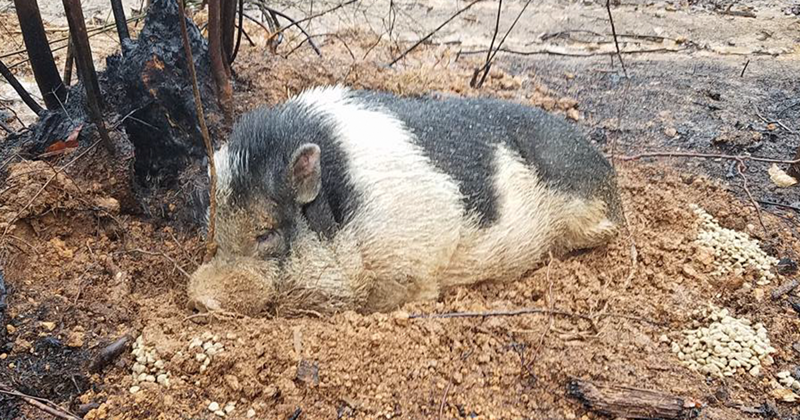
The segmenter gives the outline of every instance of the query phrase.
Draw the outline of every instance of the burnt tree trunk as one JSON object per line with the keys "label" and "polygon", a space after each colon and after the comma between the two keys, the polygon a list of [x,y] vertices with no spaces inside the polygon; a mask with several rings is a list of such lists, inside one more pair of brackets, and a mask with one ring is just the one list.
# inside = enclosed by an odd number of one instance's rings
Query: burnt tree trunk
{"label": "burnt tree trunk", "polygon": [[[224,138],[227,132],[216,98],[208,44],[192,21],[180,13],[177,0],[152,0],[138,39],[131,39],[125,54],[115,54],[106,59],[106,69],[93,78],[92,64],[81,59],[89,49],[76,35],[73,39],[76,65],[81,79],[71,87],[63,108],[43,112],[38,121],[23,132],[10,135],[0,151],[0,162],[17,155],[29,160],[60,159],[61,155],[53,157],[49,147],[77,132],[77,148],[71,156],[82,156],[64,170],[69,175],[81,175],[98,181],[110,195],[120,201],[121,210],[126,213],[147,213],[165,221],[176,220],[194,227],[198,225],[204,212],[200,204],[207,194],[206,152],[200,132],[181,32],[179,19],[185,19],[197,76],[199,90],[212,139]],[[99,150],[86,150],[96,146],[103,126],[107,128],[114,150],[114,156]],[[102,102],[89,99],[95,92]],[[0,177],[6,176],[6,167],[0,169]],[[99,123],[94,112],[99,110],[101,117]],[[71,5],[79,0],[61,0]]]}
{"label": "burnt tree trunk", "polygon": [[36,82],[39,88],[46,106],[50,110],[59,110],[66,98],[66,89],[60,76],[47,39],[37,2],[36,0],[15,0],[14,2],[24,41]]}

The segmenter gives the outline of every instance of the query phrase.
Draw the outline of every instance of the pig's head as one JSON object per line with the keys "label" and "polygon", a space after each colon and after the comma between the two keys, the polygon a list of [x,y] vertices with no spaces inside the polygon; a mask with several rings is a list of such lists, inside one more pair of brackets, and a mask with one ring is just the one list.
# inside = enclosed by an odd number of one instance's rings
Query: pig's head
{"label": "pig's head", "polygon": [[244,117],[237,125],[228,144],[222,147],[215,155],[217,178],[216,209],[216,231],[217,253],[213,260],[199,267],[190,280],[188,291],[190,306],[201,311],[217,310],[232,311],[252,316],[267,312],[287,287],[288,272],[296,259],[296,241],[308,235],[308,227],[302,216],[302,207],[316,198],[321,188],[320,148],[310,139],[292,140],[294,136],[271,129],[268,119],[275,117],[262,111]]}

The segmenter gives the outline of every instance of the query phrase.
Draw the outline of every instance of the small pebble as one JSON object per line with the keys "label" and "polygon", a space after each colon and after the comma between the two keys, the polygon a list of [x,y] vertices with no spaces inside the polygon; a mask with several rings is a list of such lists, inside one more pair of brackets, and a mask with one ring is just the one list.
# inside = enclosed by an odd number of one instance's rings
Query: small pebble
{"label": "small pebble", "polygon": [[247,412],[246,414],[247,418],[251,418],[255,416],[256,415],[256,411],[252,408],[250,408]]}
{"label": "small pebble", "polygon": [[135,385],[131,387],[130,388],[129,390],[131,394],[133,394],[139,392],[141,388],[139,386],[135,386]]}
{"label": "small pebble", "polygon": [[219,410],[220,408],[218,403],[216,402],[211,402],[208,407],[209,411],[210,411],[214,412]]}

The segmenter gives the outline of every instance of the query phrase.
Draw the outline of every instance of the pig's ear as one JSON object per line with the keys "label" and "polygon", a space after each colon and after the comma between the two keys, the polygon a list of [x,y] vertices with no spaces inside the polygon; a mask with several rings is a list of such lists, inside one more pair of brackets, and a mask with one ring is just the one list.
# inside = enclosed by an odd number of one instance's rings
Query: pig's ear
{"label": "pig's ear", "polygon": [[321,152],[319,146],[315,144],[308,143],[300,146],[293,154],[290,163],[289,172],[290,182],[296,194],[295,199],[300,204],[306,204],[314,200],[320,191],[321,185],[321,167],[320,162]]}

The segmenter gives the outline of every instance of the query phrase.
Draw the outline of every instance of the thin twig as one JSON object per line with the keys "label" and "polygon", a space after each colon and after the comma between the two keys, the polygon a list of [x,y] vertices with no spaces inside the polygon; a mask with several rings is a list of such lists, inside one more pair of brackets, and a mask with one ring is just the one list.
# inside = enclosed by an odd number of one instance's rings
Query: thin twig
{"label": "thin twig", "polygon": [[737,164],[736,167],[738,173],[742,179],[743,183],[743,187],[752,204],[756,211],[757,216],[760,224],[765,234],[765,238],[769,237],[768,231],[763,221],[761,210],[760,206],[754,198],[748,187],[748,183],[747,178],[744,173],[744,169],[746,169],[744,162],[740,160]]}
{"label": "thin twig", "polygon": [[476,4],[485,0],[474,0],[462,8],[443,22],[436,28],[432,31],[426,35],[397,57],[388,64],[388,66],[392,66],[405,57],[420,45],[426,41],[445,26],[457,17],[471,8]]}
{"label": "thin twig", "polygon": [[27,203],[15,216],[5,229],[2,236],[5,236],[9,231],[11,227],[19,218],[33,203],[38,197],[56,177],[60,173],[73,164],[79,159],[95,148],[102,140],[98,140],[65,165],[58,169],[54,169],[54,173],[36,193],[32,197]]}
{"label": "thin twig", "polygon": [[748,59],[744,65],[740,74],[740,78],[744,76],[746,70],[750,62],[750,59]]}
{"label": "thin twig", "polygon": [[[265,6],[264,5],[264,9],[275,15],[279,16],[287,20],[288,20],[291,24],[283,29],[288,28],[292,26],[295,26],[301,31],[308,41],[310,45],[317,55],[322,56],[321,52],[312,39],[311,35],[307,33],[305,29],[295,20],[283,13]],[[272,42],[275,36],[282,32],[282,30],[272,33],[267,41],[268,43]]]}
{"label": "thin twig", "polygon": [[[499,31],[499,27],[502,9],[502,0],[498,0],[498,8],[496,16],[496,22],[489,48],[487,52],[487,56],[484,65],[480,68],[476,70],[470,83],[470,86],[480,88],[483,84],[491,68],[491,62],[493,55],[493,48]],[[475,83],[478,74],[481,73],[481,69],[483,69],[481,78],[479,82]]]}
{"label": "thin twig", "polygon": [[452,386],[452,382],[448,382],[448,384],[444,392],[440,405],[438,413],[438,419],[442,419],[443,414],[449,392]]}
{"label": "thin twig", "polygon": [[627,71],[621,54],[614,23],[611,11],[610,4],[610,0],[606,0],[606,7],[611,27],[614,41],[618,57],[624,74],[627,79],[628,76]]}
{"label": "thin twig", "polygon": [[715,154],[703,153],[681,152],[647,152],[634,155],[616,157],[622,161],[631,161],[651,157],[667,157],[690,158],[718,159],[733,160],[741,160],[745,161],[748,160],[760,162],[788,164],[793,164],[800,163],[800,159],[790,160],[785,160],[759,157],[743,155],[735,155]]}
{"label": "thin twig", "polygon": [[498,53],[505,41],[508,36],[514,28],[524,13],[527,8],[530,4],[532,0],[528,0],[524,5],[518,14],[515,19],[505,33],[498,44],[497,48],[494,53],[491,53],[491,57],[488,63],[485,64],[482,70],[484,71],[481,82],[477,85],[480,87],[488,74],[491,63],[494,59]]}
{"label": "thin twig", "polygon": [[147,255],[156,256],[160,256],[164,258],[174,264],[175,268],[184,276],[188,279],[191,279],[191,275],[180,266],[176,260],[172,258],[162,251],[163,252],[156,252],[139,249],[132,249],[128,252],[135,252]]}
{"label": "thin twig", "polygon": [[0,383],[0,393],[17,397],[29,404],[55,417],[68,420],[81,420],[80,418],[67,411],[65,411],[52,402],[52,401],[41,398],[35,397],[22,393]]}
{"label": "thin twig", "polygon": [[192,84],[196,112],[206,150],[208,156],[210,177],[209,200],[209,219],[207,235],[205,261],[209,261],[216,254],[215,229],[216,201],[216,170],[213,153],[213,148],[205,119],[202,102],[198,86],[195,67],[192,55],[185,19],[184,0],[178,1],[181,16],[180,23],[184,49],[186,56],[188,69]]}
{"label": "thin twig", "polygon": [[800,212],[800,207],[785,204],[764,200],[757,200],[758,203],[773,206],[780,207],[796,211],[796,212]]}
{"label": "thin twig", "polygon": [[[612,56],[618,53],[613,51],[603,52],[572,52],[553,49],[546,47],[541,49],[528,51],[523,51],[504,48],[497,49],[494,51],[522,56],[543,55],[550,55],[572,57]],[[667,53],[680,52],[689,49],[687,46],[680,48],[659,48],[621,51],[620,54],[628,55],[654,53]],[[468,51],[462,51],[458,53],[459,56],[477,54],[483,54],[488,50],[470,50]]]}
{"label": "thin twig", "polygon": [[[335,6],[304,18],[293,22],[289,25],[281,28],[275,32],[274,36],[281,34],[294,26],[298,26],[300,24],[333,12],[345,6],[355,3],[360,0],[349,0]],[[274,10],[264,7],[272,13]]]}

